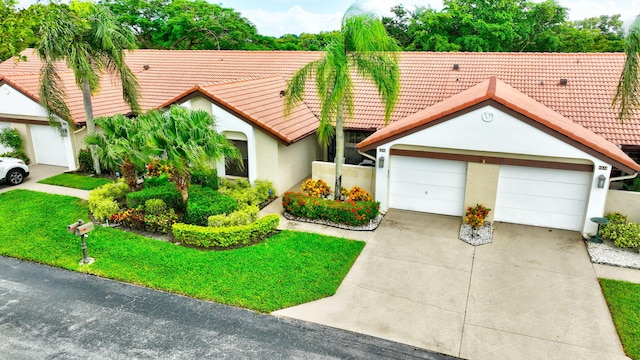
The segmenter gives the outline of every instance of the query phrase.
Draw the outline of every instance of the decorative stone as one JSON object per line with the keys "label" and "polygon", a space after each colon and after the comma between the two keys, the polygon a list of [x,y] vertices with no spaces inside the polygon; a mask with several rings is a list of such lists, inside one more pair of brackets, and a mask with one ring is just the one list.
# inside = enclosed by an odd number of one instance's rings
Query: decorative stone
{"label": "decorative stone", "polygon": [[493,229],[491,223],[485,222],[483,226],[478,229],[473,229],[470,225],[463,223],[461,227],[459,235],[459,239],[469,244],[476,246],[491,243],[493,239],[492,236]]}

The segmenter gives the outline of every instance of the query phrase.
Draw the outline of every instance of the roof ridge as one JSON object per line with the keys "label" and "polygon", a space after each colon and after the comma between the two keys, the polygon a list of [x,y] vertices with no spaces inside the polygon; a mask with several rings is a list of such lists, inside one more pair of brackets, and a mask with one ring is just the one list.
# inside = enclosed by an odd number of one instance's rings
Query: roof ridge
{"label": "roof ridge", "polygon": [[280,75],[264,75],[262,76],[245,77],[232,79],[216,81],[201,83],[196,84],[196,87],[202,88],[207,87],[220,85],[227,84],[247,82],[271,78],[280,78],[284,80],[284,77]]}

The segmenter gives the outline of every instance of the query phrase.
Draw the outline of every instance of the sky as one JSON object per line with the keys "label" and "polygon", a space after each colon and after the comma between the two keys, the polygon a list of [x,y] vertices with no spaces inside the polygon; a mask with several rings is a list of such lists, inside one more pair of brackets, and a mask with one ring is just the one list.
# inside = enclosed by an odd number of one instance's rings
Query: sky
{"label": "sky", "polygon": [[[284,34],[317,33],[321,31],[339,30],[342,15],[353,2],[348,0],[216,0],[212,1],[234,9],[256,25],[260,34],[278,37]],[[576,20],[603,15],[622,14],[622,19],[627,27],[632,22],[635,16],[640,14],[640,0],[556,0],[560,5],[569,9],[569,20]],[[381,16],[390,15],[390,8],[397,4],[403,4],[406,9],[413,9],[417,6],[431,7],[438,10],[442,8],[442,0],[405,0],[401,1],[389,0],[361,0],[362,8],[372,11]]]}
{"label": "sky", "polygon": [[[260,34],[270,36],[279,37],[285,34],[316,33],[323,31],[339,30],[343,14],[355,0],[206,0],[210,2],[221,4],[225,7],[233,8],[256,25]],[[560,5],[569,9],[569,20],[576,20],[603,15],[621,14],[627,28],[635,17],[640,14],[640,0],[556,0]],[[390,10],[394,5],[403,4],[405,8],[411,10],[418,6],[431,7],[438,10],[442,8],[442,0],[358,0],[362,8],[373,12],[381,16],[391,16]],[[26,7],[38,0],[18,0],[19,6]],[[532,0],[538,2],[543,0]]]}

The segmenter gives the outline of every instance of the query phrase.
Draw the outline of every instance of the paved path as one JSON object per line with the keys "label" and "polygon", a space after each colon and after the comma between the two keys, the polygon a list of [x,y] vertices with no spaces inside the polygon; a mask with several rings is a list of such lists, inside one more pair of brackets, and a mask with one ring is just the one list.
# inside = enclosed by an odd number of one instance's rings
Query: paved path
{"label": "paved path", "polygon": [[375,232],[334,296],[274,312],[279,316],[304,320],[388,339],[468,359],[626,359],[583,241],[577,233],[566,231],[499,223],[494,228],[494,243],[475,248],[457,239],[460,223],[460,218],[391,210]]}
{"label": "paved path", "polygon": [[248,359],[423,359],[443,360],[451,358],[413,347],[346,331],[298,321],[282,319],[241,309],[198,300],[41,265],[0,257],[0,357],[4,359]]}
{"label": "paved path", "polygon": [[9,186],[5,184],[0,184],[0,193],[16,189],[24,189],[62,195],[74,196],[83,199],[88,199],[89,191],[64,187],[38,183],[38,181],[64,172],[68,168],[55,166],[38,164],[30,166],[30,174],[21,185],[13,186]]}

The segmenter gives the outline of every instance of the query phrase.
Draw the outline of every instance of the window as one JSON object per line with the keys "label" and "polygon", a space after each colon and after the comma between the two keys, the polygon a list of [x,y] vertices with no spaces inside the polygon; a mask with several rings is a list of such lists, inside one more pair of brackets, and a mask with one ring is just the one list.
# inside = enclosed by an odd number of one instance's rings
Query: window
{"label": "window", "polygon": [[243,166],[239,166],[238,162],[234,161],[227,161],[225,164],[225,174],[228,176],[235,176],[248,178],[248,146],[247,141],[243,140],[230,140],[235,147],[239,150],[242,158],[242,162]]}

